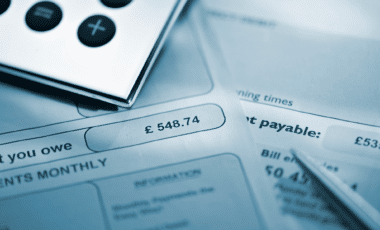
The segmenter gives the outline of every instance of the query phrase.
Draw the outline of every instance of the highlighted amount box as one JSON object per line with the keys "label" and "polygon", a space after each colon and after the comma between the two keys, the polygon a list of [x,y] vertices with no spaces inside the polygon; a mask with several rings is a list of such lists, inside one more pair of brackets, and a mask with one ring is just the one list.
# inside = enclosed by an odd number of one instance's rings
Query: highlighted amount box
{"label": "highlighted amount box", "polygon": [[199,132],[215,129],[221,127],[225,122],[225,117],[223,111],[219,106],[212,104],[207,104],[198,106],[166,112],[145,117],[90,128],[85,134],[85,138],[88,148],[94,151],[102,151],[136,145],[164,139]]}

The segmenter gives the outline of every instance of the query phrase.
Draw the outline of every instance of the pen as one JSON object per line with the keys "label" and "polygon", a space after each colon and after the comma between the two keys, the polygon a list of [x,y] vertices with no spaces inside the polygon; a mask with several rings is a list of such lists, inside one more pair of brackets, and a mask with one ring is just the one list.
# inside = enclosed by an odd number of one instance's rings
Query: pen
{"label": "pen", "polygon": [[380,229],[380,213],[358,194],[334,175],[322,166],[317,165],[311,157],[295,150],[291,149],[290,151],[295,158],[297,162],[305,172],[315,183],[317,189],[323,194],[323,198],[334,208],[340,218],[346,223],[345,225],[350,229]]}

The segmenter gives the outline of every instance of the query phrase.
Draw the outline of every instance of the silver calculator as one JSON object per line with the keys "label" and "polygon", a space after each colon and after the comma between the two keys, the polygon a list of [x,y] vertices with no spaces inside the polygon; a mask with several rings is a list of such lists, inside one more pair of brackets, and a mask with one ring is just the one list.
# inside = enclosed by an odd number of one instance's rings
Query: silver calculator
{"label": "silver calculator", "polygon": [[69,91],[124,107],[132,106],[169,31],[181,11],[186,4],[186,0],[94,0],[80,1],[58,0],[47,1],[25,0],[0,0],[0,71],[5,73]]}

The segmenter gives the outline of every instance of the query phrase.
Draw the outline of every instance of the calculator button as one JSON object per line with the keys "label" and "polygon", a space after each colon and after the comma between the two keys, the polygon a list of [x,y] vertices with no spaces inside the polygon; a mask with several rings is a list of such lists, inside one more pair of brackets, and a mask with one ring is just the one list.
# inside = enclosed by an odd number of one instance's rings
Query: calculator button
{"label": "calculator button", "polygon": [[123,7],[130,3],[133,0],[101,0],[101,1],[105,6],[113,8],[118,8]]}
{"label": "calculator button", "polygon": [[78,29],[78,37],[81,42],[85,45],[91,47],[98,47],[104,45],[110,41],[114,37],[116,30],[115,25],[112,20],[105,16],[99,15],[95,15],[88,18],[82,22]]}
{"label": "calculator button", "polygon": [[45,1],[34,4],[28,11],[25,18],[26,24],[33,30],[42,32],[43,31],[47,31],[52,29],[57,26],[60,22],[62,18],[62,11],[59,6],[54,3],[46,1]]}
{"label": "calculator button", "polygon": [[11,2],[10,0],[0,0],[0,15],[6,11],[9,7]]}

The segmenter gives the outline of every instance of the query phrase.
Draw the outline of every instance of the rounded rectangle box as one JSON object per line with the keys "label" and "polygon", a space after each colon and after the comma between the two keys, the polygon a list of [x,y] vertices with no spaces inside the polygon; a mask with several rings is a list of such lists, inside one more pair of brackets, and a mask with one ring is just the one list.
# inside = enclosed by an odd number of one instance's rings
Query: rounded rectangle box
{"label": "rounded rectangle box", "polygon": [[323,147],[329,150],[340,152],[345,152],[353,154],[363,153],[380,155],[380,133],[363,130],[335,125],[327,128],[327,130],[323,142]]}
{"label": "rounded rectangle box", "polygon": [[90,128],[85,134],[85,138],[88,148],[93,151],[102,151],[136,145],[164,139],[219,128],[225,123],[225,117],[221,108],[214,104],[207,104],[203,105],[180,109],[162,113],[125,121],[99,126]]}

